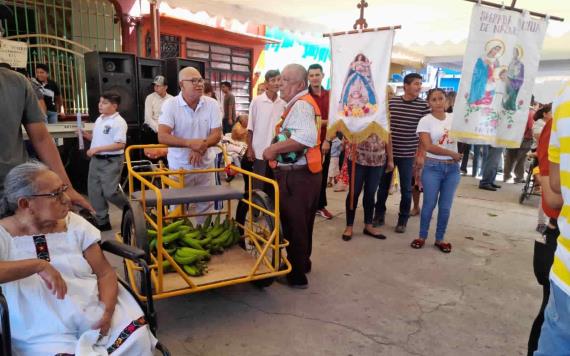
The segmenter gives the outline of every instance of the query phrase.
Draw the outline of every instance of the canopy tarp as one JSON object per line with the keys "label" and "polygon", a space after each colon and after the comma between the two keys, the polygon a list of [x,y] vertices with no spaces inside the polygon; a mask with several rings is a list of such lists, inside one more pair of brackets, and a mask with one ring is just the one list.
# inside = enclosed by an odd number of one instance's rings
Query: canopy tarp
{"label": "canopy tarp", "polygon": [[[402,29],[397,31],[395,39],[396,45],[419,54],[427,59],[427,62],[457,62],[464,53],[471,11],[473,4],[462,0],[367,0],[369,4],[365,11],[365,17],[370,27],[402,25]],[[317,35],[329,32],[351,30],[355,20],[359,15],[359,11],[356,7],[358,0],[238,0],[160,0],[173,8],[181,8],[195,12],[204,11],[213,16],[221,16],[228,19],[280,27],[291,31],[312,33]],[[517,0],[517,7],[558,16],[566,18],[565,22],[551,21],[547,33],[542,52],[542,60],[570,59],[570,1],[556,0]]]}

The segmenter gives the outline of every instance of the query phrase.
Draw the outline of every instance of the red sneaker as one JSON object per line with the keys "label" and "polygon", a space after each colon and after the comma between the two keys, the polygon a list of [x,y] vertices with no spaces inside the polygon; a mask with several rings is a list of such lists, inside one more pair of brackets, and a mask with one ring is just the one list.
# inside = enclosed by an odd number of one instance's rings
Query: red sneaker
{"label": "red sneaker", "polygon": [[333,218],[333,215],[325,208],[317,210],[316,215],[318,215],[324,218],[329,220]]}

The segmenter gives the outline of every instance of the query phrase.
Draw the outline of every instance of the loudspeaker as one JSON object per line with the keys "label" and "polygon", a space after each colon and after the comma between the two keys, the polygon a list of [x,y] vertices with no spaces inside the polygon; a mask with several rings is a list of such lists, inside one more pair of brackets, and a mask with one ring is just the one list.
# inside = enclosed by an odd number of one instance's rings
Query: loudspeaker
{"label": "loudspeaker", "polygon": [[164,60],[159,59],[145,58],[137,57],[137,69],[138,89],[139,115],[141,124],[144,124],[144,106],[146,97],[154,91],[153,86],[154,78],[159,75],[165,76],[165,69],[164,71],[165,64]]}
{"label": "loudspeaker", "polygon": [[199,71],[203,78],[205,77],[205,62],[201,61],[187,59],[177,58],[167,58],[166,61],[166,77],[168,85],[168,93],[175,96],[179,93],[178,76],[180,70],[187,67],[194,67]]}
{"label": "loudspeaker", "polygon": [[102,93],[110,91],[117,93],[121,96],[121,103],[119,107],[120,114],[125,120],[130,127],[139,127],[141,122],[139,116],[138,89],[135,62],[135,55],[124,53],[102,52],[95,52],[89,52],[85,54],[85,65],[88,100],[89,116],[91,121],[95,121],[100,116],[98,108],[98,102]]}

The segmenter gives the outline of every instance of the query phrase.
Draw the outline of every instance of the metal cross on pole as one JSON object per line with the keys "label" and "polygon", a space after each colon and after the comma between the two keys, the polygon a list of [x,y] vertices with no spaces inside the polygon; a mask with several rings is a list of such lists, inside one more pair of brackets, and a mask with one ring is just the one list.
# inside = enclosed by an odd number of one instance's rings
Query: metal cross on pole
{"label": "metal cross on pole", "polygon": [[356,30],[358,26],[361,29],[366,29],[368,26],[366,19],[364,17],[364,10],[367,6],[368,8],[368,3],[364,0],[360,0],[360,3],[356,5],[358,6],[356,7],[360,9],[360,15],[359,20],[358,18],[352,28]]}

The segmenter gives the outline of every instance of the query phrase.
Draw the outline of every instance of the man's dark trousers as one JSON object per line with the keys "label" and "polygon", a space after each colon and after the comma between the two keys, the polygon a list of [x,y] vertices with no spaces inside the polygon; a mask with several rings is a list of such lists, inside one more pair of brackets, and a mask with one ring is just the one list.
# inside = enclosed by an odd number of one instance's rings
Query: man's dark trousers
{"label": "man's dark trousers", "polygon": [[318,206],[318,210],[324,209],[327,205],[327,199],[326,192],[328,181],[328,174],[330,163],[330,150],[328,153],[324,155],[324,159],[322,167],[323,167],[322,174],[322,180],[320,194],[319,202]]}
{"label": "man's dark trousers", "polygon": [[484,160],[482,168],[482,179],[479,184],[479,186],[489,186],[495,183],[495,180],[503,152],[503,148],[499,147],[489,147],[488,152]]}
{"label": "man's dark trousers", "polygon": [[[406,226],[409,217],[412,199],[412,184],[413,168],[415,157],[394,157],[394,166],[398,169],[400,184],[401,197],[399,209],[399,216],[397,226],[401,225]],[[388,194],[383,194],[380,192],[388,192],[391,179],[382,179],[379,188],[380,191],[378,195],[378,199],[375,206],[376,215],[385,211],[385,206]],[[392,174],[392,172],[384,174]]]}
{"label": "man's dark trousers", "polygon": [[289,241],[289,245],[287,248],[287,256],[292,265],[292,270],[287,278],[293,283],[302,281],[309,268],[309,263],[312,247],[312,238],[314,221],[319,199],[320,185],[322,181],[322,173],[312,174],[305,165],[298,169],[292,170],[283,169],[278,167],[275,171],[275,176],[279,186],[279,194],[281,222],[285,239]]}

